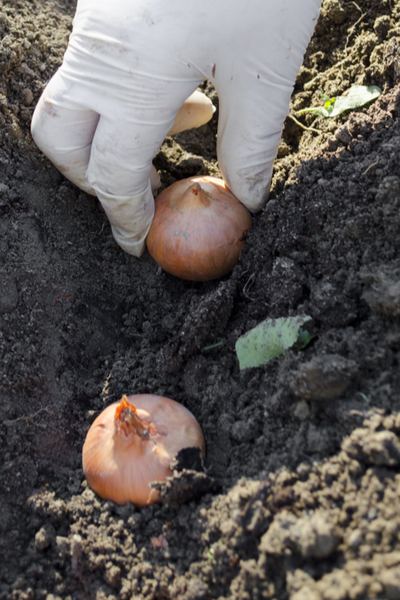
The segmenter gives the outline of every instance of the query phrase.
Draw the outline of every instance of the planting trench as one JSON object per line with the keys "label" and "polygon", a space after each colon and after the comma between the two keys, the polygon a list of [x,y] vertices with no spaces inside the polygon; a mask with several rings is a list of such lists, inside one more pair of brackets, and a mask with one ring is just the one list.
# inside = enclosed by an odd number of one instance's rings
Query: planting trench
{"label": "planting trench", "polygon": [[[364,598],[400,599],[400,213],[400,0],[326,1],[294,89],[291,112],[320,103],[320,93],[338,97],[354,85],[379,85],[384,92],[374,104],[333,119],[298,116],[305,130],[288,117],[275,166],[271,197],[265,209],[255,217],[242,259],[231,275],[211,283],[188,283],[161,272],[147,253],[139,260],[123,253],[115,244],[106,218],[97,201],[68,183],[36,149],[28,133],[31,114],[43,88],[61,62],[72,24],[74,2],[0,2],[0,353],[0,499],[0,600],[109,599],[231,599],[353,600]],[[89,425],[102,408],[126,394],[146,392],[169,396],[191,409],[203,428],[207,449],[204,474],[195,471],[189,457],[163,492],[164,504],[139,510],[99,500],[86,485],[81,466],[81,448]],[[290,350],[264,366],[240,371],[234,345],[238,337],[265,319],[307,314],[312,318],[312,340],[303,350]],[[155,159],[164,186],[194,174],[219,174],[215,151],[217,112],[210,125],[167,139]],[[203,88],[218,106],[215,91],[206,83]]]}

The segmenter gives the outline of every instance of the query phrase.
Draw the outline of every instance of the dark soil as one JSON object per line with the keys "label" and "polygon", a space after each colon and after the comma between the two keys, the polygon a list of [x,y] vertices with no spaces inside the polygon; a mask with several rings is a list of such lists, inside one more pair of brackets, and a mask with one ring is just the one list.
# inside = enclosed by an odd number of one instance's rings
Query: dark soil
{"label": "dark soil", "polygon": [[[324,0],[319,21],[294,89],[291,112],[320,103],[320,94],[341,95],[353,84],[379,85],[384,93],[374,104],[337,118],[300,117],[304,130],[288,116],[276,164],[271,197],[265,209],[256,216],[239,266],[221,281],[189,284],[160,271],[147,252],[138,260],[116,247],[106,218],[96,199],[85,195],[62,177],[35,147],[28,132],[32,110],[44,86],[62,60],[74,12],[74,2],[3,0],[0,4],[0,297],[1,405],[0,600],[28,600],[168,600],[238,599],[315,600],[400,599],[400,0]],[[81,448],[90,423],[103,408],[123,395],[145,392],[169,396],[189,408],[201,424],[207,444],[205,474],[193,471],[189,460],[162,491],[164,504],[140,510],[100,500],[86,485],[81,466]],[[290,350],[262,367],[240,371],[235,352],[235,340],[265,318],[308,314],[312,319],[312,342],[301,351]],[[155,161],[164,185],[195,174],[219,174],[215,151],[216,116],[208,126],[166,140]],[[215,92],[206,84],[205,89],[217,104]]]}

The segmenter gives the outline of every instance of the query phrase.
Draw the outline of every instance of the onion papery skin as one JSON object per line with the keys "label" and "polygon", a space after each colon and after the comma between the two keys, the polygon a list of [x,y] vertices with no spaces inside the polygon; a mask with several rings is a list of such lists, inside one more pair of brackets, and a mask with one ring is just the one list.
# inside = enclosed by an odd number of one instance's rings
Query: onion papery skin
{"label": "onion papery skin", "polygon": [[153,481],[165,481],[172,473],[169,466],[180,450],[191,447],[199,447],[203,458],[205,454],[205,443],[200,427],[192,413],[182,405],[169,398],[147,394],[126,397],[128,401],[134,405],[138,416],[155,430],[150,439],[144,440],[134,432],[126,436],[123,432],[118,433],[115,420],[116,410],[120,405],[120,401],[110,405],[96,418],[89,430],[83,446],[82,456],[83,468],[89,486],[101,497],[121,505],[129,502],[139,507],[158,502],[158,492],[149,486]]}
{"label": "onion papery skin", "polygon": [[245,244],[247,232],[251,227],[251,214],[229,190],[223,180],[212,177],[193,177],[176,182],[164,190],[155,200],[155,215],[146,240],[149,252],[154,259],[165,271],[182,279],[194,281],[206,281],[219,278],[231,272],[238,261]]}

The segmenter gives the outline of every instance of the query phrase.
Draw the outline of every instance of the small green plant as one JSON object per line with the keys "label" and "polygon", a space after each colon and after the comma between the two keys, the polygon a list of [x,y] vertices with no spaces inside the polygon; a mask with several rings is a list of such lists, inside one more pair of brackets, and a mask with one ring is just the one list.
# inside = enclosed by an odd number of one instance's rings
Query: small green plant
{"label": "small green plant", "polygon": [[221,539],[215,544],[207,551],[206,556],[211,562],[216,562],[217,559],[221,554],[224,548],[224,545]]}
{"label": "small green plant", "polygon": [[224,342],[225,341],[221,341],[216,343],[203,347],[202,350],[203,351],[207,351],[223,346]]}
{"label": "small green plant", "polygon": [[210,548],[212,549],[209,549],[206,556],[211,562],[215,562],[214,549],[215,548]]}
{"label": "small green plant", "polygon": [[372,403],[371,402],[371,399],[364,393],[360,391],[358,391],[357,390],[356,395],[362,396],[360,397],[368,404]]}
{"label": "small green plant", "polygon": [[296,115],[300,115],[310,113],[327,117],[335,117],[348,110],[353,110],[361,107],[376,99],[381,95],[382,91],[378,86],[369,86],[355,85],[350,88],[347,95],[331,98],[325,94],[322,94],[321,97],[324,102],[323,106],[305,108],[297,112]]}

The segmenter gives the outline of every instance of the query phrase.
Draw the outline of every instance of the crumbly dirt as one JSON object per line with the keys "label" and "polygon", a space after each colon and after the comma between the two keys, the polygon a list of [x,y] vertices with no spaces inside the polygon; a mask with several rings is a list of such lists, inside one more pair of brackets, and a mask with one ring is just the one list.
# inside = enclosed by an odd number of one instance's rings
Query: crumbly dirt
{"label": "crumbly dirt", "polygon": [[[305,130],[288,117],[275,167],[271,197],[265,209],[256,216],[239,265],[223,280],[207,283],[184,282],[160,271],[147,252],[140,260],[126,255],[114,243],[107,220],[96,199],[85,195],[62,177],[34,146],[28,129],[32,111],[44,86],[62,60],[74,13],[74,2],[3,0],[0,4],[0,353],[0,467],[0,600],[178,600],[234,599],[317,600],[400,599],[400,0],[324,0],[321,15],[294,89],[291,112],[319,104],[321,93],[337,97],[354,84],[379,85],[384,93],[374,104],[331,120],[310,115],[298,117]],[[179,457],[173,480],[160,488],[163,505],[137,509],[100,500],[86,485],[81,466],[81,449],[88,427],[100,410],[123,395],[146,392],[173,397],[191,410],[203,428],[207,446],[205,472],[196,472],[196,456]],[[307,314],[312,318],[312,342],[302,350],[291,350],[262,367],[239,371],[235,340],[265,318]],[[216,116],[208,126],[166,140],[155,160],[164,185],[195,174],[219,174],[215,151]],[[214,89],[205,84],[204,89],[218,103]]]}

